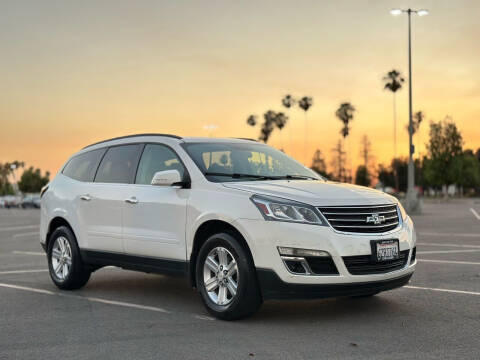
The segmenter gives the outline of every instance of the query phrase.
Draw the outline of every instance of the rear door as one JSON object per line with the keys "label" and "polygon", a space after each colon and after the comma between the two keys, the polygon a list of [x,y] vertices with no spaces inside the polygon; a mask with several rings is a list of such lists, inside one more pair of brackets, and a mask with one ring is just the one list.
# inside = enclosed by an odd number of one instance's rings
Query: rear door
{"label": "rear door", "polygon": [[178,169],[181,176],[186,176],[186,170],[179,157],[170,147],[160,144],[146,144],[137,171],[135,184],[128,187],[128,197],[132,202],[124,204],[123,226],[124,248],[129,255],[135,255],[178,260],[186,260],[185,239],[186,204],[191,189],[184,189],[168,186],[156,186],[150,185],[154,174],[159,171]]}
{"label": "rear door", "polygon": [[114,146],[109,148],[103,157],[96,174],[94,182],[90,188],[85,201],[88,205],[89,211],[84,213],[85,222],[88,224],[88,249],[118,253],[123,253],[122,224],[122,211],[128,192],[128,188],[134,182],[135,174],[143,144],[128,144],[126,145]]}
{"label": "rear door", "polygon": [[89,235],[92,231],[91,216],[96,210],[96,205],[91,196],[95,174],[101,160],[107,149],[104,148],[90,151],[83,153],[72,158],[65,167],[62,172],[63,175],[73,180],[64,191],[68,191],[74,203],[72,215],[76,217],[76,222],[78,225],[76,229],[76,233],[78,244],[80,248],[90,248],[90,242]]}

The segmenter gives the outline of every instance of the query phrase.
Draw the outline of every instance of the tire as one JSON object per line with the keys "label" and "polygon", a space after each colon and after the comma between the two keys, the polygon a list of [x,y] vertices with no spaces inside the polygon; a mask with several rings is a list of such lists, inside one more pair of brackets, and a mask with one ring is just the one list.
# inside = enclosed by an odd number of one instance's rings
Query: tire
{"label": "tire", "polygon": [[49,271],[51,279],[58,288],[65,290],[72,290],[81,288],[87,283],[92,272],[83,264],[76,239],[72,231],[67,226],[61,226],[53,232],[48,243],[47,254]]}
{"label": "tire", "polygon": [[[210,236],[200,249],[196,264],[196,282],[197,288],[208,311],[217,318],[224,320],[235,320],[250,316],[257,311],[263,302],[257,279],[253,261],[248,253],[232,234],[226,233],[219,233]],[[206,281],[211,283],[210,292],[206,289]],[[226,264],[231,267],[229,271],[220,267]],[[236,283],[236,294],[232,296],[231,288],[235,288]],[[210,261],[211,257],[215,260],[217,267]],[[216,277],[214,269],[219,270]],[[234,268],[233,263],[236,263],[236,274]],[[223,260],[219,260],[221,255]],[[208,262],[206,257],[210,258]]]}

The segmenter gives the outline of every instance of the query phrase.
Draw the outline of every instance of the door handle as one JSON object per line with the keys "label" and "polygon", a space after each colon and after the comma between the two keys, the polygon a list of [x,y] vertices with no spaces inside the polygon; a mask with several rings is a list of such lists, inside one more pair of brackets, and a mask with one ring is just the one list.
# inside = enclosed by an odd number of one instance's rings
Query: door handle
{"label": "door handle", "polygon": [[138,203],[138,199],[135,198],[137,197],[130,197],[132,198],[125,199],[125,202],[132,204],[136,204]]}
{"label": "door handle", "polygon": [[87,195],[82,195],[81,194],[80,199],[86,201],[90,201],[91,199],[90,195],[86,194]]}

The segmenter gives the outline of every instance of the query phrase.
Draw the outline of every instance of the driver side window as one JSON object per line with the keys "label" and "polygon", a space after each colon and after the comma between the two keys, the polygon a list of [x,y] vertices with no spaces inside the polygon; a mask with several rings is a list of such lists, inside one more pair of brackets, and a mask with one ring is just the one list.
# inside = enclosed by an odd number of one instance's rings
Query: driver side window
{"label": "driver side window", "polygon": [[155,144],[147,144],[144,149],[139,165],[136,177],[135,184],[151,184],[153,177],[156,172],[170,170],[177,170],[180,174],[181,178],[183,178],[185,170],[180,160],[173,150],[163,145]]}

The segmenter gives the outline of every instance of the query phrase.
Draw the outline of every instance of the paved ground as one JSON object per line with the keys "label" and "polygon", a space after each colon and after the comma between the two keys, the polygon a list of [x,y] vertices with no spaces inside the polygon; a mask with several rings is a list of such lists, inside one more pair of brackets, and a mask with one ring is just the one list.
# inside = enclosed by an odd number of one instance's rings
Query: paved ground
{"label": "paved ground", "polygon": [[186,280],[106,268],[95,273],[85,288],[74,292],[61,292],[52,284],[46,271],[46,260],[38,243],[39,212],[34,210],[0,210],[0,359],[91,359],[318,359],[322,358],[435,359],[441,358],[478,359],[480,352],[480,214],[480,200],[458,200],[447,203],[427,203],[423,215],[413,217],[419,236],[417,270],[409,286],[367,299],[333,299],[303,302],[266,302],[258,314],[252,318],[236,322],[225,322],[212,319],[203,308],[198,295],[188,285]]}

